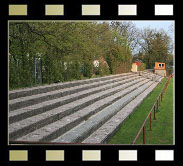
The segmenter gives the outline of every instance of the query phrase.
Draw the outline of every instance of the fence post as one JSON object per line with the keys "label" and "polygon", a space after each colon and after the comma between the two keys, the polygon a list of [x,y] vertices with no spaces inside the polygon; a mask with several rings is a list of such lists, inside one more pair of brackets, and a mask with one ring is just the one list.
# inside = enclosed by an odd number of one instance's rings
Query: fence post
{"label": "fence post", "polygon": [[143,144],[145,144],[145,125],[144,123],[143,132]]}
{"label": "fence post", "polygon": [[150,115],[150,132],[152,130],[151,127],[151,112]]}
{"label": "fence post", "polygon": [[154,120],[156,120],[156,114],[155,116],[156,112],[155,105],[154,106]]}

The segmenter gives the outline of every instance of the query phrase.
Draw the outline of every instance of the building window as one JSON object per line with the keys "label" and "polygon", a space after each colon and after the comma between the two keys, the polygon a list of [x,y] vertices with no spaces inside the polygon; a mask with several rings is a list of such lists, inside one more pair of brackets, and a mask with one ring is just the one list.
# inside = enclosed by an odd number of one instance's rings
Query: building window
{"label": "building window", "polygon": [[159,64],[159,67],[161,67],[161,64]]}
{"label": "building window", "polygon": [[164,64],[162,64],[162,67],[164,67]]}

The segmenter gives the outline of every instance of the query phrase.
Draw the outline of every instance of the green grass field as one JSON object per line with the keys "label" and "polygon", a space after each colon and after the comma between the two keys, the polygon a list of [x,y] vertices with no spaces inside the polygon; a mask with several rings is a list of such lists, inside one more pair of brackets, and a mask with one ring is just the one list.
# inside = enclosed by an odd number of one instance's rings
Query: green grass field
{"label": "green grass field", "polygon": [[[150,131],[150,120],[148,119],[146,123],[146,144],[173,144],[173,78],[171,78],[163,99],[163,100],[156,114],[156,120],[154,120],[152,115],[152,131]],[[129,116],[129,117],[115,134],[108,142],[110,144],[131,144],[133,140],[137,134],[143,123],[147,115],[152,107],[154,103],[165,83],[167,79],[168,78],[164,78],[162,81],[153,91],[141,104],[134,113]],[[143,144],[142,134],[142,132],[136,142],[136,144]]]}

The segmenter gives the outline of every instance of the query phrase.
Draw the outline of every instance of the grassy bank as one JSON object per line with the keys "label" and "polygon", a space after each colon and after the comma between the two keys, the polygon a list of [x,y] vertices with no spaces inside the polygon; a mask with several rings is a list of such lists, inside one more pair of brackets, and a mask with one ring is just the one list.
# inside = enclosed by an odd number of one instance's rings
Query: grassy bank
{"label": "grassy bank", "polygon": [[[147,121],[146,126],[146,144],[172,144],[173,142],[173,79],[171,79],[162,102],[156,114],[156,120],[153,120],[153,116],[152,119],[152,131],[150,131],[149,124],[149,120]],[[116,133],[108,142],[110,144],[131,144],[136,135],[141,127],[146,117],[153,105],[156,99],[165,83],[167,79],[165,78],[153,91],[142,103],[133,114],[129,116],[129,117]],[[143,144],[142,135],[141,133],[136,143],[137,144]]]}

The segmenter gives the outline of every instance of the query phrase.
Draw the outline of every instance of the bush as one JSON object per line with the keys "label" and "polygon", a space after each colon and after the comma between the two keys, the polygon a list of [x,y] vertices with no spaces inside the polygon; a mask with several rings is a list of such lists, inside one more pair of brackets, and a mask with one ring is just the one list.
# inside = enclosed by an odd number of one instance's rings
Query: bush
{"label": "bush", "polygon": [[91,78],[93,74],[93,64],[89,61],[85,61],[84,64],[84,70],[83,75],[84,77],[88,77]]}
{"label": "bush", "polygon": [[76,79],[78,79],[76,80],[81,79],[81,66],[79,62],[77,61],[76,61],[72,63],[70,67],[71,69],[71,74],[72,78]]}
{"label": "bush", "polygon": [[109,75],[110,73],[109,67],[108,64],[105,63],[105,64],[100,63],[99,67],[96,73],[97,74],[101,76]]}
{"label": "bush", "polygon": [[23,66],[22,63],[17,63],[13,61],[10,61],[9,64],[9,85],[10,89],[12,89],[26,87],[30,86],[34,81],[33,74],[33,72],[30,72],[33,70],[31,65],[28,63],[32,63],[28,61],[23,62],[25,63],[24,64]]}
{"label": "bush", "polygon": [[70,81],[74,80],[78,79],[77,80],[81,79],[81,66],[79,62],[77,61],[70,61],[65,62],[65,68],[63,72],[64,80],[65,81]]}

